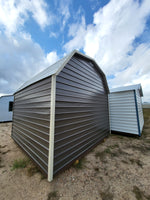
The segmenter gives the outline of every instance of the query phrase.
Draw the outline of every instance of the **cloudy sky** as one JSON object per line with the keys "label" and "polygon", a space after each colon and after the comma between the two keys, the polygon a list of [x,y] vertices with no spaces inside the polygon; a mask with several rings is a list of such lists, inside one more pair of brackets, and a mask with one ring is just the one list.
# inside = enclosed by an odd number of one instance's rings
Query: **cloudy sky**
{"label": "cloudy sky", "polygon": [[0,0],[0,95],[14,93],[17,88],[23,83],[39,72],[47,67],[74,49],[77,49],[95,59],[101,68],[106,74],[109,86],[111,88],[125,85],[141,83],[144,91],[144,96],[143,101],[150,101],[150,0],[74,0],[17,0]]}

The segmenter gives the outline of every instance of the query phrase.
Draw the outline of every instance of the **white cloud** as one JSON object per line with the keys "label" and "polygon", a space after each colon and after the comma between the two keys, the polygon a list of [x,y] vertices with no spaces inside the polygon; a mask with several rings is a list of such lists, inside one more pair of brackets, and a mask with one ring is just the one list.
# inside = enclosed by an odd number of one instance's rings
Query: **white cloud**
{"label": "white cloud", "polygon": [[19,28],[23,26],[26,20],[29,18],[30,14],[30,12],[33,18],[38,24],[41,28],[42,29],[43,29],[52,22],[52,21],[46,10],[47,8],[47,4],[43,1],[45,0],[25,0],[27,1],[21,0],[7,0],[3,1],[1,0],[0,3],[0,25],[8,34],[16,32]]}
{"label": "white cloud", "polygon": [[30,10],[33,14],[33,17],[38,24],[39,24],[42,29],[43,29],[48,25],[51,23],[52,23],[52,19],[53,17],[51,13],[51,19],[49,15],[48,17],[48,12],[46,11],[47,5],[43,0],[32,0],[31,5]]}
{"label": "white cloud", "polygon": [[140,44],[133,53],[132,55],[128,56],[128,59],[129,67],[123,70],[124,71],[116,72],[114,74],[115,78],[110,80],[109,81],[109,85],[114,87],[118,87],[123,85],[136,84],[141,83],[144,93],[144,98],[142,98],[146,101],[150,101],[150,91],[149,87],[150,83],[150,48],[149,46],[145,44]]}
{"label": "white cloud", "polygon": [[[143,32],[146,26],[147,15],[150,15],[150,5],[149,0],[145,0],[141,2],[132,0],[111,0],[107,5],[100,9],[94,14],[93,19],[93,24],[88,25],[86,26],[83,22],[72,25],[69,30],[68,36],[73,38],[63,46],[67,52],[72,50],[75,48],[79,49],[83,49],[86,54],[92,57],[96,60],[103,70],[109,77],[114,76],[114,79],[109,81],[111,87],[118,85],[121,85],[138,81],[140,82],[145,79],[143,78],[150,68],[149,62],[150,45],[146,45],[148,44],[138,46],[138,47],[134,44],[135,38],[139,37]],[[141,79],[138,79],[140,75]]]}
{"label": "white cloud", "polygon": [[72,2],[71,0],[61,0],[57,1],[57,0],[55,2],[55,7],[58,7],[58,11],[59,15],[57,17],[59,18],[60,24],[60,31],[62,32],[64,29],[71,15],[70,12],[70,6]]}
{"label": "white cloud", "polygon": [[47,59],[48,64],[51,65],[56,62],[59,58],[56,52],[57,51],[53,51],[49,53],[48,53],[46,57]]}
{"label": "white cloud", "polygon": [[58,37],[58,33],[52,32],[50,32],[49,37],[51,38],[54,37],[52,38],[57,38]]}
{"label": "white cloud", "polygon": [[73,37],[73,39],[69,41],[69,42],[64,45],[65,50],[68,52],[72,51],[74,49],[81,49],[84,45],[85,42],[84,39],[86,33],[85,26],[86,28],[85,19],[86,18],[82,17],[81,23],[78,23],[70,25],[69,31],[68,35]]}
{"label": "white cloud", "polygon": [[62,28],[64,28],[70,16],[69,8],[70,7],[66,6],[63,5],[61,9],[62,9],[62,12],[61,13],[63,17],[62,26]]}
{"label": "white cloud", "polygon": [[29,79],[39,72],[47,67],[58,59],[56,52],[49,52],[49,54],[45,56],[45,55],[39,44],[33,42],[30,36],[26,34],[20,34],[17,39],[12,36],[10,37],[9,38],[1,35],[0,40],[1,47],[0,50],[0,92],[3,93],[7,93],[7,94],[15,92],[16,89],[20,87],[21,83],[22,84]]}
{"label": "white cloud", "polygon": [[44,0],[10,0],[2,1],[0,0],[0,30],[1,28],[0,37],[0,42],[1,46],[0,51],[0,90],[1,94],[12,93],[22,84],[29,79],[42,70],[58,60],[58,57],[55,51],[50,52],[46,55],[39,44],[33,41],[30,34],[23,31],[23,27],[25,22],[31,17],[35,20],[38,25],[43,29],[50,24],[52,19],[53,15],[49,15],[47,11],[47,5]]}

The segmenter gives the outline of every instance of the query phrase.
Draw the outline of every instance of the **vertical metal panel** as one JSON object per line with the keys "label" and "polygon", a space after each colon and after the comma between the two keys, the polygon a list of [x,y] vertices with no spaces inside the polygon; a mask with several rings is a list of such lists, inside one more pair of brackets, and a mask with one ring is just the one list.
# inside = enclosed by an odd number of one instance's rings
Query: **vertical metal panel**
{"label": "vertical metal panel", "polygon": [[30,86],[29,86],[15,94],[14,108],[13,119],[12,138],[19,144],[21,148],[23,148],[26,153],[34,160],[43,171],[47,174],[48,170],[48,159],[49,139],[49,135],[50,113],[50,107],[51,85],[51,77],[49,77],[34,84]]}
{"label": "vertical metal panel", "polygon": [[136,113],[134,95],[134,91],[125,91],[121,92],[117,92],[111,93],[109,95],[109,99],[110,117],[110,126],[112,131],[116,131],[135,134],[139,135],[138,134],[138,127]]}
{"label": "vertical metal panel", "polygon": [[141,133],[143,128],[144,122],[143,112],[142,105],[141,97],[139,91],[139,90],[134,91],[136,92],[137,105],[138,109],[139,118],[140,128],[140,133]]}
{"label": "vertical metal panel", "polygon": [[55,122],[55,133],[54,156],[54,174],[55,174],[64,167],[83,154],[109,134],[109,129],[108,96],[108,91],[106,91],[105,86],[107,83],[103,81],[102,76],[98,71],[94,65],[90,61],[79,56],[73,56],[73,58],[68,62],[64,68],[56,78],[56,99]]}

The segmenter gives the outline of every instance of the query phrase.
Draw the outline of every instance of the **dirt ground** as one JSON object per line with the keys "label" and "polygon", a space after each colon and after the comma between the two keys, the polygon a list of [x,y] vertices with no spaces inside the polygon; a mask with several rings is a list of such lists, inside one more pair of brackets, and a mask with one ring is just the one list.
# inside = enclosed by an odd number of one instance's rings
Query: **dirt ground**
{"label": "dirt ground", "polygon": [[[144,109],[145,123],[144,130],[141,138],[130,137],[111,134],[104,142],[100,144],[80,161],[79,166],[78,165],[70,167],[69,169],[54,177],[54,179],[50,184],[38,170],[34,164],[32,163],[11,138],[11,129],[12,123],[0,123],[0,200],[79,200],[143,200],[150,199],[150,109]],[[27,166],[24,168],[20,168],[12,170],[13,165],[16,159],[28,159]]]}

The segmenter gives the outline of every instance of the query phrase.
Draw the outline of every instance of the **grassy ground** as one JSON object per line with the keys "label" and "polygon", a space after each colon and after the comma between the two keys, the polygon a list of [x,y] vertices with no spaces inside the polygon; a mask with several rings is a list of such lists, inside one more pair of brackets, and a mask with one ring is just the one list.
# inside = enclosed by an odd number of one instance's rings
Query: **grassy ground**
{"label": "grassy ground", "polygon": [[10,137],[11,131],[11,123],[1,123],[0,126],[0,200],[26,200],[30,199],[35,200],[94,200],[150,200],[150,109],[143,109],[145,123],[142,135],[141,137],[130,137],[119,135],[112,135],[99,145],[85,157],[77,162],[67,170],[56,176],[52,182],[48,183],[46,178],[41,173],[38,169],[18,147]]}

